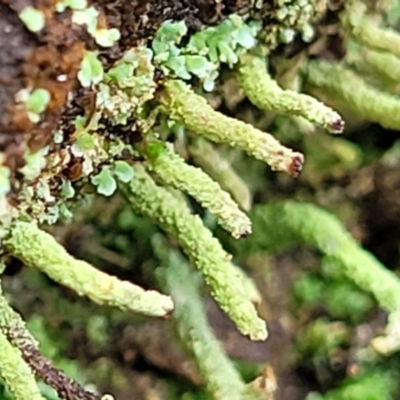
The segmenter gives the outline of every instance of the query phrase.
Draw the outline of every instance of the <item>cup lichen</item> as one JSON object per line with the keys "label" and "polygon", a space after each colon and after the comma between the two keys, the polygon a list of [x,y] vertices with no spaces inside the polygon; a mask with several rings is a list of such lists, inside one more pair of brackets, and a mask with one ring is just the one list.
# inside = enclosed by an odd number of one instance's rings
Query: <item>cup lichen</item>
{"label": "cup lichen", "polygon": [[[345,124],[338,113],[311,95],[291,90],[283,90],[266,67],[266,57],[284,58],[279,48],[302,41],[307,56],[308,44],[322,35],[317,26],[328,13],[336,13],[336,28],[344,38],[343,47],[357,41],[356,56],[337,61],[308,60],[302,68],[294,68],[296,77],[310,93],[323,91],[329,102],[345,108],[358,117],[394,129],[399,129],[399,100],[395,95],[365,79],[354,67],[359,51],[380,80],[397,79],[381,61],[387,59],[393,67],[398,62],[400,37],[391,27],[378,26],[370,21],[366,3],[353,0],[337,11],[328,0],[250,2],[242,9],[235,9],[227,15],[218,10],[215,24],[205,24],[195,29],[189,18],[174,20],[167,17],[168,7],[156,27],[154,37],[149,33],[136,41],[128,39],[131,27],[107,25],[107,12],[96,3],[90,5],[84,0],[64,0],[51,9],[71,24],[71,35],[79,28],[91,36],[79,42],[83,58],[76,56],[79,71],[65,71],[56,76],[59,83],[71,79],[78,89],[70,85],[62,112],[52,110],[54,93],[39,85],[25,86],[13,95],[16,103],[21,96],[32,127],[31,140],[36,139],[35,132],[43,128],[42,114],[51,115],[57,127],[49,132],[53,140],[35,151],[25,151],[24,164],[13,169],[5,165],[0,167],[0,250],[47,274],[53,279],[96,302],[154,316],[166,316],[174,309],[171,298],[115,278],[71,257],[53,237],[39,228],[37,224],[54,224],[63,216],[73,216],[72,206],[86,196],[87,185],[100,195],[123,194],[131,208],[150,219],[173,237],[191,262],[199,269],[211,294],[241,333],[256,341],[267,338],[266,324],[253,303],[258,291],[246,283],[220,242],[179,195],[188,194],[213,213],[218,223],[236,238],[251,234],[251,222],[246,214],[251,202],[249,190],[231,168],[223,172],[222,164],[209,166],[203,158],[218,154],[207,141],[227,145],[269,165],[271,169],[298,176],[304,161],[304,155],[280,143],[276,138],[251,124],[229,116],[212,106],[212,96],[205,98],[202,92],[214,92],[225,81],[224,71],[233,76],[249,101],[265,112],[303,118],[333,133],[341,133]],[[277,246],[281,235],[309,241],[335,260],[349,279],[370,292],[387,311],[394,313],[399,309],[398,280],[361,249],[328,217],[317,210],[288,203],[281,207],[270,206],[263,209],[265,215],[256,217],[259,222],[270,215],[262,247],[271,240]],[[168,268],[165,287],[179,300],[177,319],[185,331],[200,333],[200,340],[190,337],[192,349],[199,360],[204,354],[204,341],[210,336],[188,312],[179,297],[177,273],[189,282],[187,267],[173,265]],[[42,11],[28,6],[18,16],[30,32],[35,35],[50,27]],[[202,367],[209,390],[218,399],[221,382],[208,363],[210,355],[206,353]],[[198,167],[193,166],[164,141],[178,138],[190,143],[188,150]],[[0,345],[25,375],[16,349],[0,331]],[[327,220],[337,237],[328,240],[318,225],[318,217]],[[16,377],[3,376],[17,396],[22,399],[21,383]],[[199,298],[196,292],[187,306],[199,313]],[[234,369],[227,370],[236,386],[243,387]],[[380,287],[371,277],[372,269],[386,285]],[[139,20],[138,27],[149,21],[150,13]],[[365,272],[357,259],[372,267]],[[187,297],[198,289],[187,286]],[[34,392],[29,398],[42,398]],[[2,165],[7,158],[0,153]],[[22,141],[21,149],[30,148]]]}

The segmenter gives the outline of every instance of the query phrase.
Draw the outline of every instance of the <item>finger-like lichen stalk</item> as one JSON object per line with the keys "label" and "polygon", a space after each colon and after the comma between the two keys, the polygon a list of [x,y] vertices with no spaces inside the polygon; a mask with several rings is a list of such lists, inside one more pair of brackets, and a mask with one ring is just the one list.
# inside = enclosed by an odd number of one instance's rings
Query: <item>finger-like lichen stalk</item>
{"label": "finger-like lichen stalk", "polygon": [[235,268],[235,269],[238,276],[241,280],[244,288],[244,290],[248,298],[255,304],[260,304],[262,301],[262,296],[255,283],[253,279],[249,276],[246,273],[242,268],[234,264],[231,265]]}
{"label": "finger-like lichen stalk", "polygon": [[147,173],[139,165],[135,167],[135,177],[129,185],[121,185],[121,189],[135,210],[151,219],[164,230],[175,238],[192,262],[203,274],[206,284],[210,287],[212,295],[221,307],[234,322],[240,331],[254,340],[264,340],[267,336],[265,321],[258,317],[254,306],[248,297],[240,278],[230,262],[231,256],[223,250],[220,243],[203,224],[199,217],[190,213],[185,204],[167,190],[156,185]]}
{"label": "finger-like lichen stalk", "polygon": [[354,0],[347,1],[346,8],[342,15],[342,24],[345,30],[351,35],[353,39],[366,46],[374,49],[387,51],[399,57],[400,57],[400,35],[392,29],[379,27],[373,20],[366,15],[367,7],[362,1]]}
{"label": "finger-like lichen stalk", "polygon": [[237,75],[238,81],[245,94],[253,104],[259,108],[284,114],[301,116],[313,123],[326,129],[332,133],[341,133],[344,127],[344,122],[338,113],[313,97],[290,90],[283,90],[276,81],[271,78],[267,71],[266,63],[260,58],[248,54],[241,57],[241,61],[237,70]]}
{"label": "finger-like lichen stalk", "polygon": [[373,294],[380,306],[390,313],[400,313],[400,280],[395,274],[388,270],[373,256],[361,248],[355,240],[346,230],[339,220],[328,212],[310,204],[287,201],[287,202],[265,205],[255,207],[252,213],[254,228],[254,234],[239,245],[243,253],[262,251],[269,251],[274,252],[281,251],[297,243],[301,243],[316,247],[334,263],[345,276],[351,280],[362,289]]}
{"label": "finger-like lichen stalk", "polygon": [[285,147],[271,135],[261,131],[249,124],[226,116],[216,111],[208,104],[204,98],[194,93],[192,89],[181,81],[170,80],[165,83],[164,89],[157,98],[162,106],[162,111],[172,119],[182,124],[188,129],[197,133],[214,142],[221,143],[226,143],[233,147],[243,150],[256,159],[266,162],[273,170],[284,171],[295,176],[300,172],[303,162],[303,155]]}
{"label": "finger-like lichen stalk", "polygon": [[[13,310],[4,296],[0,288],[0,331],[4,333],[5,335],[9,335],[12,331],[16,331],[20,333],[20,337],[24,344],[28,344],[33,347],[37,347],[38,343],[37,342],[27,329],[25,323],[19,314]],[[20,347],[21,343],[18,338],[13,340],[11,340],[12,344],[17,347]]]}
{"label": "finger-like lichen stalk", "polygon": [[221,185],[221,187],[231,194],[232,198],[236,201],[243,210],[248,211],[250,210],[252,202],[252,196],[248,186],[244,181],[237,173],[229,162],[221,156],[221,154],[206,140],[198,137],[192,140],[189,146],[189,151],[195,164],[201,168],[209,175]]}
{"label": "finger-like lichen stalk", "polygon": [[400,112],[400,100],[394,96],[384,92],[380,91],[367,83],[359,76],[355,73],[341,65],[325,62],[311,61],[308,66],[307,84],[314,88],[321,89],[334,101],[342,102],[346,104],[346,108],[360,118],[370,121],[379,123],[383,126],[390,129],[400,129],[400,120],[398,116]]}
{"label": "finger-like lichen stalk", "polygon": [[4,334],[0,330],[0,350],[1,354],[0,361],[0,375],[6,385],[15,396],[16,400],[45,400],[45,399],[40,392],[32,372],[29,367],[23,359],[19,350],[11,345]]}
{"label": "finger-like lichen stalk", "polygon": [[141,145],[140,149],[147,159],[145,166],[153,173],[166,185],[187,193],[196,199],[204,207],[208,209],[216,218],[219,224],[236,238],[246,236],[251,233],[251,222],[247,216],[241,211],[236,203],[232,199],[230,194],[221,189],[218,183],[211,178],[200,169],[189,165],[177,154],[163,142],[155,139],[151,139]]}
{"label": "finger-like lichen stalk", "polygon": [[213,334],[207,320],[198,289],[198,276],[191,272],[185,261],[175,252],[170,251],[163,263],[163,267],[159,270],[165,283],[166,290],[171,294],[175,304],[174,318],[177,322],[179,335],[193,355],[201,375],[204,379],[206,387],[212,398],[222,400],[242,400],[242,392],[245,388],[245,385],[232,363],[224,353],[219,343]]}
{"label": "finger-like lichen stalk", "polygon": [[362,53],[363,59],[359,62],[364,62],[371,66],[378,75],[383,78],[390,81],[391,83],[396,82],[396,83],[400,82],[400,58],[390,53],[383,51],[379,51],[368,49],[363,49]]}
{"label": "finger-like lichen stalk", "polygon": [[98,270],[86,262],[74,258],[49,234],[39,229],[35,223],[18,221],[11,226],[9,237],[4,242],[5,250],[22,261],[28,266],[39,269],[57,282],[70,288],[79,294],[87,296],[96,303],[108,305],[152,316],[167,316],[173,309],[173,303],[170,297],[161,294],[155,291],[147,291],[127,281],[122,281],[115,277]]}
{"label": "finger-like lichen stalk", "polygon": [[[58,369],[47,359],[40,353],[37,342],[26,328],[25,324],[20,315],[12,309],[5,298],[0,292],[0,332],[5,335],[12,345],[19,350],[22,357],[36,378],[44,382],[55,389],[60,398],[67,399],[106,400],[113,400],[112,396],[108,395],[102,396],[87,390],[77,382],[66,376],[65,373]],[[30,396],[23,399],[31,398]]]}

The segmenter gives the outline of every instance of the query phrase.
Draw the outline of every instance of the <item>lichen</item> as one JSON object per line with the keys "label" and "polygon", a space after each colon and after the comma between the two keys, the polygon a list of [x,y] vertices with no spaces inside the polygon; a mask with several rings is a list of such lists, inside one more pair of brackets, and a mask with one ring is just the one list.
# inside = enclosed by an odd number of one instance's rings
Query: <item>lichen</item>
{"label": "lichen", "polygon": [[[79,0],[64,0],[55,4],[26,7],[15,15],[25,33],[20,43],[29,43],[29,48],[6,65],[17,65],[23,57],[19,84],[7,91],[4,109],[12,111],[12,129],[4,134],[0,157],[0,233],[2,251],[45,273],[51,278],[96,302],[154,316],[167,316],[173,309],[171,298],[156,292],[145,291],[132,283],[115,278],[82,261],[72,258],[54,238],[40,229],[38,224],[52,224],[74,215],[74,208],[89,192],[108,197],[124,194],[128,206],[152,221],[175,239],[192,264],[200,271],[212,296],[241,332],[254,340],[264,340],[267,335],[265,321],[258,315],[254,304],[260,301],[259,292],[247,276],[231,262],[231,257],[201,218],[193,213],[184,196],[188,195],[214,216],[217,223],[237,239],[251,234],[252,223],[245,213],[251,208],[252,196],[246,181],[221,155],[212,143],[228,146],[268,165],[272,170],[298,177],[303,165],[305,155],[286,146],[264,129],[226,114],[235,111],[226,104],[217,108],[227,76],[241,88],[243,96],[279,125],[275,112],[294,122],[290,127],[310,133],[310,122],[333,133],[342,133],[345,124],[336,109],[392,129],[399,129],[397,89],[400,35],[389,26],[379,25],[370,17],[367,4],[356,0],[347,1],[343,10],[326,0],[217,2],[211,6],[195,1],[183,15],[181,2],[146,2],[135,11],[136,3],[111,6]],[[314,245],[339,267],[344,274],[362,288],[373,294],[381,306],[390,313],[396,327],[400,305],[398,279],[358,246],[339,224],[321,211],[312,207],[286,203],[258,208],[252,212],[259,230],[244,253],[255,247],[287,245],[290,238]],[[229,367],[220,375],[212,375],[213,368],[229,362],[219,353],[221,364],[214,365],[206,347],[207,340],[215,344],[210,332],[201,330],[205,324],[195,285],[190,286],[190,274],[184,262],[173,260],[166,273],[166,287],[178,300],[177,320],[190,337],[190,345],[207,379],[206,384],[214,397],[231,398],[244,390],[243,383]],[[338,46],[344,46],[348,54],[340,62],[335,52],[319,53],[319,47],[331,35],[320,28],[332,20]],[[0,344],[22,369],[18,353],[0,331]],[[191,300],[185,305],[179,297],[180,273],[187,283],[185,295]],[[230,375],[236,386],[222,387],[225,376]],[[188,310],[202,316],[202,322],[188,314]],[[294,85],[279,85],[280,79],[290,81]]]}
{"label": "lichen", "polygon": [[218,241],[202,223],[198,216],[192,215],[185,205],[179,199],[163,188],[158,186],[143,169],[138,167],[136,170],[135,177],[130,184],[122,187],[123,192],[129,202],[134,209],[152,220],[177,239],[180,245],[189,258],[203,274],[205,281],[210,288],[212,295],[222,308],[235,323],[240,331],[254,340],[264,340],[267,336],[265,322],[259,317],[244,288],[241,280],[231,263],[229,254],[224,250]]}
{"label": "lichen", "polygon": [[185,261],[177,254],[164,254],[165,260],[162,268],[158,271],[165,283],[165,287],[171,292],[177,306],[175,317],[178,323],[180,336],[193,353],[196,361],[203,376],[207,376],[207,388],[211,395],[222,400],[234,399],[241,400],[245,386],[240,376],[226,357],[219,344],[215,339],[208,325],[199,294],[197,277],[190,271]]}
{"label": "lichen", "polygon": [[220,184],[222,188],[226,190],[244,211],[249,211],[251,207],[252,196],[249,188],[246,183],[241,177],[233,168],[229,161],[222,157],[220,153],[213,147],[211,143],[201,138],[195,138],[189,145],[189,151],[194,160],[194,163]]}
{"label": "lichen", "polygon": [[122,281],[98,270],[87,263],[73,258],[56,242],[54,238],[38,228],[35,223],[20,222],[15,223],[11,228],[9,237],[4,240],[4,246],[7,252],[22,260],[28,266],[38,268],[47,274],[56,281],[75,290],[78,294],[87,296],[96,303],[114,306],[125,310],[129,310],[154,316],[167,316],[173,309],[173,304],[171,298],[154,291],[147,291],[127,281]]}
{"label": "lichen", "polygon": [[303,159],[302,155],[285,147],[280,143],[271,135],[257,129],[251,125],[235,119],[230,118],[222,114],[217,112],[209,105],[203,97],[197,95],[186,85],[180,81],[172,80],[165,83],[165,91],[160,94],[159,101],[162,106],[161,110],[172,119],[180,123],[189,129],[211,141],[218,143],[226,143],[233,147],[237,148],[246,152],[253,157],[266,163],[274,170],[279,171],[284,171],[292,175],[297,175],[301,170]]}
{"label": "lichen", "polygon": [[373,122],[377,122],[390,129],[399,129],[400,123],[397,117],[400,107],[400,102],[397,97],[389,93],[380,90],[367,82],[361,77],[351,70],[343,65],[324,62],[315,61],[309,63],[307,70],[308,72],[307,81],[310,86],[315,88],[324,90],[330,97],[332,101],[339,105],[346,102],[346,107],[357,116],[362,119],[366,119]]}
{"label": "lichen", "polygon": [[28,29],[33,32],[37,32],[43,29],[45,25],[45,15],[39,10],[38,10],[31,6],[27,6],[29,7],[24,8],[19,15],[20,18]]}
{"label": "lichen", "polygon": [[310,204],[290,201],[260,206],[254,208],[252,214],[257,223],[254,229],[258,233],[240,244],[242,254],[266,251],[273,253],[280,252],[298,243],[314,246],[322,252],[339,271],[363,289],[373,294],[380,305],[389,312],[398,316],[400,309],[400,282],[395,274],[387,269],[374,257],[369,253],[362,249],[336,218],[324,210]]}
{"label": "lichen", "polygon": [[142,147],[142,152],[146,155],[147,161],[145,164],[151,172],[167,186],[170,186],[187,193],[196,199],[204,207],[208,209],[216,217],[219,224],[236,238],[244,237],[251,233],[251,223],[247,216],[240,210],[238,206],[231,198],[229,194],[221,189],[218,183],[214,181],[200,169],[187,165],[182,158],[177,155],[167,146],[163,142],[158,140],[150,139]]}
{"label": "lichen", "polygon": [[249,56],[243,56],[238,71],[238,81],[247,96],[253,104],[262,109],[295,116],[300,116],[324,128],[333,133],[342,133],[344,126],[344,122],[338,113],[312,97],[289,90],[284,90],[267,74],[266,65],[260,58]]}

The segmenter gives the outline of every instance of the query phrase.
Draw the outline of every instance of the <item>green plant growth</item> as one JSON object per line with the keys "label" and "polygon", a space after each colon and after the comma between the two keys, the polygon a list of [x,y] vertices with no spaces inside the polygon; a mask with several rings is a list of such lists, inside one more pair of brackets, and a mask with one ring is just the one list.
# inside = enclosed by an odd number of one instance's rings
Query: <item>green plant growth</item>
{"label": "green plant growth", "polygon": [[[343,139],[332,146],[336,138],[323,139],[321,135],[343,133],[347,119],[351,126],[362,120],[393,130],[400,129],[400,103],[395,85],[400,54],[400,35],[385,17],[393,11],[390,2],[381,1],[369,9],[362,1],[352,0],[337,8],[327,0],[280,1],[269,9],[262,1],[251,5],[251,11],[233,13],[212,26],[204,26],[196,31],[184,21],[166,20],[152,36],[126,48],[111,66],[102,52],[116,44],[127,32],[106,28],[96,2],[90,6],[84,2],[59,2],[56,12],[87,33],[93,42],[84,52],[75,84],[94,95],[93,109],[69,118],[67,103],[64,120],[60,120],[52,136],[54,140],[35,152],[25,151],[25,165],[13,172],[5,165],[0,167],[0,250],[5,263],[15,258],[31,269],[39,270],[54,282],[99,305],[119,309],[130,315],[171,318],[197,370],[208,399],[273,399],[277,383],[265,372],[246,383],[209,328],[200,288],[203,281],[207,291],[242,335],[255,342],[266,340],[269,334],[259,288],[239,265],[260,254],[275,255],[299,246],[315,249],[323,259],[321,272],[305,274],[293,286],[293,297],[303,306],[323,302],[332,320],[318,319],[302,329],[297,339],[297,357],[329,357],[330,350],[348,342],[351,332],[333,319],[348,319],[356,326],[376,304],[390,316],[385,336],[374,338],[356,356],[362,365],[400,349],[400,279],[371,253],[363,249],[337,217],[311,202],[298,202],[287,199],[251,206],[253,199],[277,199],[261,190],[255,195],[241,173],[256,162],[263,163],[272,171],[286,173],[270,179],[291,181],[299,175],[308,157],[318,173],[319,166],[332,159],[342,174],[344,164],[356,169],[362,162],[360,148]],[[43,399],[37,380],[52,386],[61,398],[110,400],[112,395],[95,393],[64,374],[44,357],[21,317],[10,307],[6,293],[0,299],[0,377],[16,400]],[[82,202],[93,204],[102,196],[107,198],[106,206],[97,214],[112,214],[113,203],[126,213],[119,222],[113,221],[119,235],[111,238],[112,246],[119,248],[119,263],[127,265],[136,244],[130,235],[135,234],[154,244],[146,272],[146,289],[113,271],[104,271],[69,254],[47,229],[65,219],[83,224]],[[379,371],[357,377],[324,394],[310,394],[307,399],[389,399],[381,385],[393,386],[389,376]],[[55,100],[46,89],[28,87],[19,92],[31,124],[38,127]],[[236,86],[235,94],[252,104],[252,116],[246,121],[217,106],[228,83]],[[325,17],[331,15],[345,55],[328,62],[317,46],[324,47]],[[29,6],[18,15],[30,32],[50,29],[41,11]],[[300,148],[304,137],[306,154],[282,142],[287,128],[295,130],[292,146]],[[299,40],[305,46],[295,57],[288,56]],[[143,232],[134,232],[139,216],[146,218]],[[218,226],[235,240],[228,242],[214,227]],[[159,229],[168,237],[157,242],[154,232]],[[116,260],[115,255],[104,250],[97,255]],[[105,333],[95,340],[100,344],[108,340]],[[317,153],[319,148],[327,152],[326,161]],[[238,261],[224,249],[230,245]],[[185,398],[196,398],[196,391],[189,391]],[[257,115],[267,116],[263,123],[255,120]],[[324,181],[319,176],[312,183]]]}

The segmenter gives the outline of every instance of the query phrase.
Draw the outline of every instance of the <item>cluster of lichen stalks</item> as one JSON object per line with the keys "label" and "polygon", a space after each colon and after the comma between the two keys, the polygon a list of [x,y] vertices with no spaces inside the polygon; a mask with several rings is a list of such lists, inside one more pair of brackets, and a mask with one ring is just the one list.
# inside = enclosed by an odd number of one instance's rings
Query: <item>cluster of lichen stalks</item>
{"label": "cluster of lichen stalks", "polygon": [[[175,239],[192,264],[200,271],[213,297],[242,333],[255,341],[267,338],[266,322],[258,316],[255,305],[260,299],[254,285],[232,262],[231,258],[197,215],[193,214],[182,193],[189,195],[211,212],[219,225],[238,239],[252,234],[252,224],[245,212],[250,208],[249,193],[245,183],[211,143],[227,144],[269,165],[271,169],[295,176],[302,170],[303,155],[286,147],[269,134],[214,110],[191,84],[198,82],[197,90],[212,91],[223,65],[230,68],[245,96],[258,108],[293,118],[300,130],[308,122],[334,133],[341,133],[344,124],[339,114],[313,97],[283,87],[269,75],[266,60],[273,46],[291,41],[298,31],[305,40],[312,40],[312,24],[328,7],[329,1],[281,1],[276,17],[283,25],[270,30],[259,22],[233,15],[214,27],[207,27],[189,37],[184,22],[165,22],[150,43],[127,50],[119,61],[105,71],[96,51],[86,51],[77,77],[83,88],[95,88],[93,110],[73,120],[74,132],[66,142],[62,124],[54,134],[54,141],[36,154],[26,154],[26,165],[19,171],[19,182],[10,181],[7,167],[0,167],[0,207],[2,251],[45,273],[51,278],[98,303],[152,316],[175,315],[183,339],[192,351],[211,395],[218,399],[269,398],[271,390],[263,381],[247,387],[223,354],[207,326],[194,279],[184,261],[174,252],[164,252],[166,269],[163,283],[170,296],[150,291],[103,273],[85,262],[74,259],[48,234],[39,228],[40,223],[54,223],[61,217],[70,218],[77,200],[88,196],[88,187],[95,187],[98,194],[110,196],[118,189],[133,209],[149,218]],[[389,29],[380,28],[360,1],[348,1],[341,15],[340,28],[348,41],[347,57],[341,62],[305,61],[300,68],[297,62],[284,75],[296,77],[284,83],[293,88],[301,77],[309,91],[321,93],[339,108],[344,107],[357,117],[376,122],[393,129],[400,129],[400,101],[395,97],[400,66],[400,35]],[[265,232],[254,239],[257,248],[283,247],[297,240],[314,245],[341,267],[343,273],[364,289],[372,292],[381,306],[391,313],[395,322],[400,309],[400,282],[371,256],[363,252],[335,220],[312,207],[289,203],[281,206],[264,206],[259,220],[265,221]],[[54,387],[62,398],[106,398],[89,393],[69,380],[42,358],[33,339],[4,299],[0,297],[0,374],[18,399],[42,399],[32,373]],[[69,9],[75,23],[84,25],[99,46],[108,47],[120,38],[118,30],[97,27],[98,13],[84,1],[65,1],[59,4],[59,13]],[[32,122],[38,122],[51,98],[44,88],[27,89],[19,93],[18,101],[24,105]],[[40,31],[46,22],[40,11],[30,7],[21,12],[20,17],[30,31]],[[188,150],[197,166],[190,165],[165,139],[171,132],[188,143]],[[70,179],[61,172],[79,159],[76,176]],[[109,127],[131,124],[124,137],[109,131]],[[140,141],[128,142],[126,135],[138,136]],[[257,243],[263,235],[265,242]]]}

